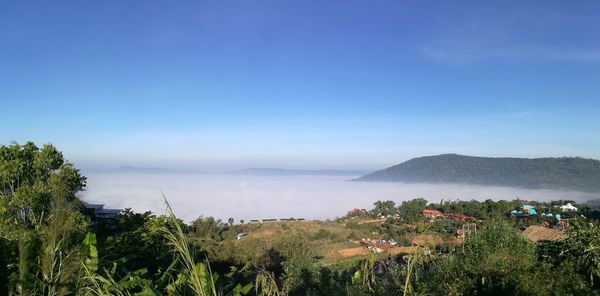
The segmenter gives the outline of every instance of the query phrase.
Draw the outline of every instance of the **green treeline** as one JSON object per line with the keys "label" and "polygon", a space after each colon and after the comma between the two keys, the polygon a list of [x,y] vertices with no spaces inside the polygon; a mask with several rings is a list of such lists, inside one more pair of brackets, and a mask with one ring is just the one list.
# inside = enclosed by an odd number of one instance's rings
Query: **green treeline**
{"label": "green treeline", "polygon": [[[397,206],[393,201],[377,201],[372,210],[355,212],[335,221],[250,224],[235,224],[232,218],[226,222],[209,217],[200,217],[188,225],[177,219],[166,202],[168,215],[156,216],[149,212],[141,213],[126,209],[115,222],[102,222],[87,214],[75,194],[86,187],[86,178],[51,145],[37,146],[32,143],[0,146],[0,295],[598,295],[600,286],[600,227],[596,219],[580,217],[580,212],[572,214],[571,226],[567,228],[568,239],[534,245],[519,233],[518,227],[539,222],[534,219],[518,220],[506,213],[521,205],[521,201],[451,202],[428,204],[423,198],[406,201]],[[421,235],[435,235],[452,244],[444,247],[426,241],[412,245],[412,252],[392,256],[373,253],[352,258],[327,261],[327,247],[353,245],[350,241],[366,236],[401,239]],[[433,222],[425,220],[421,212],[426,208],[476,217],[477,232],[469,235],[463,243],[456,243],[452,231],[467,223],[443,219]],[[380,216],[389,217],[378,223],[360,223]],[[540,202],[539,208],[554,209],[554,204]],[[236,241],[235,235],[242,231],[252,233]]]}
{"label": "green treeline", "polygon": [[576,157],[527,159],[523,158],[497,158],[475,157],[452,154],[415,158],[400,164],[359,178],[360,181],[390,181],[440,183],[457,183],[530,188],[565,189],[594,192],[600,192],[600,161],[592,159],[587,159]]}

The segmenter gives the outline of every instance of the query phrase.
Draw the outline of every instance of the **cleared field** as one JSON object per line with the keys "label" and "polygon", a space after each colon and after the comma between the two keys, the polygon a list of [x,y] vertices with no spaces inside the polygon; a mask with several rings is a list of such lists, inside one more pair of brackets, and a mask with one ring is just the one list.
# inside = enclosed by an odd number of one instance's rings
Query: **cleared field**
{"label": "cleared field", "polygon": [[[323,263],[332,264],[345,259],[359,258],[373,254],[374,250],[365,249],[357,239],[362,238],[368,239],[372,230],[368,225],[376,222],[383,222],[378,220],[363,220],[362,227],[349,228],[346,224],[334,221],[279,221],[239,225],[235,226],[235,231],[248,232],[247,236],[238,241],[233,240],[233,245],[246,249],[267,248],[277,241],[285,241],[295,236],[300,235],[311,242]],[[415,245],[440,245],[449,240],[437,234],[421,234],[409,233],[403,237]],[[415,253],[416,247],[393,247],[377,244],[376,246],[380,251],[379,256],[392,256]]]}
{"label": "cleared field", "polygon": [[350,257],[354,256],[363,255],[367,254],[367,249],[366,249],[362,247],[358,247],[354,248],[344,249],[338,250],[338,253],[343,257]]}

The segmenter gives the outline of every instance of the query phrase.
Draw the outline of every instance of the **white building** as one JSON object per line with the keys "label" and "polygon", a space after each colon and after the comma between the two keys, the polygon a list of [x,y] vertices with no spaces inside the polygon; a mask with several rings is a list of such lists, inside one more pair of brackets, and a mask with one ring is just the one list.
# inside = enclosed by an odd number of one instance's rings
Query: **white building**
{"label": "white building", "polygon": [[563,205],[559,207],[561,208],[563,212],[576,211],[578,210],[577,207],[574,206],[570,203],[565,204],[567,205]]}

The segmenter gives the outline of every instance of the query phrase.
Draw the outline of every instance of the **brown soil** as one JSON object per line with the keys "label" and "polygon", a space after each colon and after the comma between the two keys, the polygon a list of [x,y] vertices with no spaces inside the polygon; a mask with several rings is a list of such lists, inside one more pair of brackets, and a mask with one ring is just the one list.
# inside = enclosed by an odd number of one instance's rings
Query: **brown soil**
{"label": "brown soil", "polygon": [[538,225],[533,225],[526,228],[522,233],[526,238],[533,242],[544,241],[551,241],[563,239],[568,236],[562,231],[557,229],[552,229],[548,228]]}
{"label": "brown soil", "polygon": [[[339,255],[343,258],[358,256],[369,254],[371,251],[361,247],[351,248],[338,250]],[[411,254],[416,251],[416,247],[392,247],[386,249],[380,254],[385,255],[389,255],[394,256],[400,254]]]}
{"label": "brown soil", "polygon": [[350,257],[362,255],[366,254],[366,252],[364,248],[362,247],[357,247],[355,248],[351,248],[338,250],[338,253],[343,257]]}

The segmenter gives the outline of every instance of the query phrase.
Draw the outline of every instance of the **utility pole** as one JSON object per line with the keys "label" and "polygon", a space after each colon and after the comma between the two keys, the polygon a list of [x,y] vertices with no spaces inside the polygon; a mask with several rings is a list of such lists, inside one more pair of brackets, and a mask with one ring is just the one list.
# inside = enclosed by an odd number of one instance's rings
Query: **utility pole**
{"label": "utility pole", "polygon": [[477,225],[474,223],[466,223],[462,226],[463,234],[463,246],[462,244],[463,250],[463,254],[465,251],[465,245],[467,238],[468,237],[476,234],[477,230]]}

